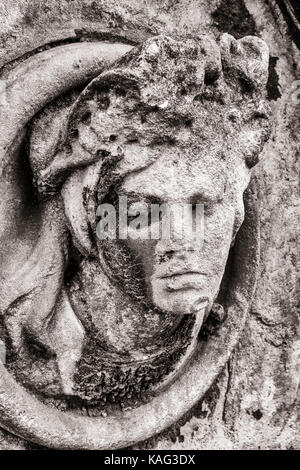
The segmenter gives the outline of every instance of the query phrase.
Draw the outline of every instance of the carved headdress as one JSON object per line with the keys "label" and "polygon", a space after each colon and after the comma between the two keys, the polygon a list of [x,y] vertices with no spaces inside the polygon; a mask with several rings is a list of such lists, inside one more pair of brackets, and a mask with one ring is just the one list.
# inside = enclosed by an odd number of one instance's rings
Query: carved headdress
{"label": "carved headdress", "polygon": [[65,126],[59,136],[58,141],[46,155],[33,144],[31,162],[40,193],[52,193],[65,178],[68,168],[82,167],[109,155],[113,159],[121,160],[122,174],[145,165],[162,153],[162,147],[176,145],[179,152],[188,153],[191,160],[199,158],[207,150],[211,159],[228,160],[238,158],[243,159],[249,169],[257,163],[259,154],[269,134],[268,106],[263,102],[268,75],[268,48],[262,40],[251,36],[238,40],[227,34],[223,34],[219,45],[210,37],[192,38],[183,40],[160,36],[148,40],[141,46],[132,50],[94,80],[85,88],[67,114]]}
{"label": "carved headdress", "polygon": [[[36,118],[30,140],[30,159],[35,181],[41,195],[46,198],[51,197],[65,181],[63,194],[67,213],[75,242],[82,252],[88,253],[92,250],[88,226],[95,232],[95,214],[96,206],[112,184],[129,173],[147,166],[156,159],[176,150],[179,156],[188,160],[192,169],[196,162],[216,179],[223,173],[227,175],[232,188],[237,188],[240,195],[240,215],[237,226],[241,223],[243,211],[242,195],[249,182],[250,170],[258,161],[259,155],[269,135],[270,130],[268,106],[264,100],[268,73],[268,47],[260,38],[250,36],[237,40],[225,33],[220,40],[220,44],[208,37],[177,39],[161,36],[150,39],[141,46],[133,49],[92,81],[76,98],[61,99]],[[78,178],[76,170],[86,167],[93,168],[94,164],[99,168],[92,174]],[[39,119],[49,122],[48,131],[44,125],[39,126]],[[89,201],[78,198],[78,193],[89,196]]]}

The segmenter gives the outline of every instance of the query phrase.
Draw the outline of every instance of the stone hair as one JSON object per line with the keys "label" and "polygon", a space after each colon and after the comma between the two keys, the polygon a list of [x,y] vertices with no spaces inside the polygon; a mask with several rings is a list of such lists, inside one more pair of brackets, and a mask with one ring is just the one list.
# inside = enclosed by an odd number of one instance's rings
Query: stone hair
{"label": "stone hair", "polygon": [[[40,165],[32,151],[31,162],[37,172],[35,176],[40,193],[55,193],[58,185],[64,180],[67,168],[73,169],[84,166],[108,156],[113,160],[131,158],[137,146],[154,149],[174,144],[184,152],[189,148],[192,160],[199,152],[199,148],[211,148],[212,130],[218,129],[219,138],[223,143],[218,151],[212,153],[212,158],[229,160],[234,153],[244,160],[249,169],[258,162],[259,155],[270,133],[269,112],[265,99],[269,55],[267,45],[259,38],[250,36],[237,40],[228,34],[223,34],[219,43],[207,36],[182,40],[161,36],[146,41],[142,46],[135,48],[114,64],[110,69],[103,72],[88,85],[70,108],[61,133],[46,167]],[[138,165],[148,164],[140,157]]]}

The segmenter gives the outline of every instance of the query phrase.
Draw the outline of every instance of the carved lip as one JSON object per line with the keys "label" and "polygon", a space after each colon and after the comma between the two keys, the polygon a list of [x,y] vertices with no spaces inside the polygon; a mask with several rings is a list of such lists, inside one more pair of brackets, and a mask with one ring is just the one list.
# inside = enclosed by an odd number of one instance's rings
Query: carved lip
{"label": "carved lip", "polygon": [[203,280],[202,276],[206,274],[198,271],[187,271],[173,274],[165,277],[166,281],[166,289],[170,292],[193,289],[200,290],[203,286]]}
{"label": "carved lip", "polygon": [[206,273],[196,270],[185,270],[187,271],[182,271],[171,273],[166,274],[159,277],[161,279],[170,279],[175,278],[180,276],[189,275],[202,275],[206,276]]}

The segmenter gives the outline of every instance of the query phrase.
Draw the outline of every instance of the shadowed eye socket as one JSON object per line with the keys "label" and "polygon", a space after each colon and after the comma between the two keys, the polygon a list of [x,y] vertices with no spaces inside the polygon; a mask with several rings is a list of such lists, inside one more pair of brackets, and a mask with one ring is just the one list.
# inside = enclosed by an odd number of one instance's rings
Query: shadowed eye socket
{"label": "shadowed eye socket", "polygon": [[212,201],[210,198],[206,197],[203,195],[199,195],[199,196],[191,198],[190,202],[189,200],[189,204],[192,208],[192,211],[193,215],[200,214],[204,212],[204,215],[211,215],[213,212],[218,201],[214,199]]}
{"label": "shadowed eye socket", "polygon": [[217,204],[216,202],[204,202],[206,201],[201,202],[197,201],[198,202],[190,202],[190,204],[192,212],[193,219],[194,219],[198,216],[202,217],[204,214],[204,217],[208,217],[212,216],[215,212]]}

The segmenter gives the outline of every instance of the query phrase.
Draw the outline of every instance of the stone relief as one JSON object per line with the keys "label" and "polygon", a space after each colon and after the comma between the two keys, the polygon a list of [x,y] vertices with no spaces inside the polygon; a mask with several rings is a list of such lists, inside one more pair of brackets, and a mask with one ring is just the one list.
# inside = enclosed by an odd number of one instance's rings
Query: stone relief
{"label": "stone relief", "polygon": [[[56,47],[26,61],[10,73],[1,99],[1,177],[3,181],[3,251],[1,255],[1,337],[6,345],[7,358],[1,369],[5,381],[0,392],[1,427],[32,442],[53,448],[113,448],[124,447],[148,438],[164,429],[185,414],[209,388],[224,366],[238,340],[255,287],[259,257],[259,226],[256,212],[255,187],[251,179],[251,173],[270,134],[271,112],[265,99],[269,62],[268,45],[258,37],[250,36],[237,40],[224,33],[218,42],[208,36],[156,36],[137,46],[108,42],[75,44]],[[131,237],[125,240],[101,240],[97,237],[98,205],[112,203],[117,209],[120,196],[126,196],[131,203],[182,204],[204,203],[204,241],[194,237],[178,239],[174,228],[169,239],[148,240]],[[23,91],[30,84],[28,96]]]}

